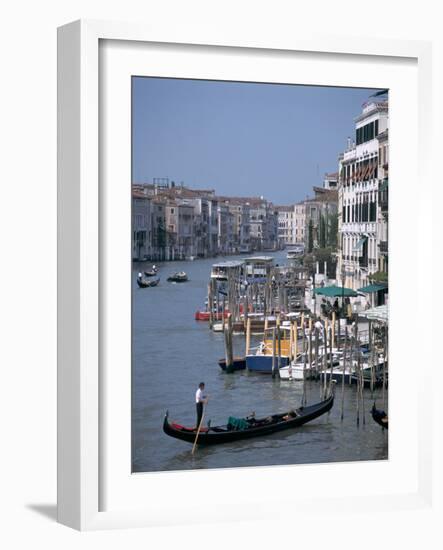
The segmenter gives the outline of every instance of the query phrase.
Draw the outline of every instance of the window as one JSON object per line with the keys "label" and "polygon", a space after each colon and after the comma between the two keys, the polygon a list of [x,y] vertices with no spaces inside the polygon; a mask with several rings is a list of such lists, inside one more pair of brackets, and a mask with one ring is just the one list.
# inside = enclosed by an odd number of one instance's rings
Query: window
{"label": "window", "polygon": [[356,130],[356,144],[358,145],[365,142],[372,140],[378,133],[378,121],[374,121]]}

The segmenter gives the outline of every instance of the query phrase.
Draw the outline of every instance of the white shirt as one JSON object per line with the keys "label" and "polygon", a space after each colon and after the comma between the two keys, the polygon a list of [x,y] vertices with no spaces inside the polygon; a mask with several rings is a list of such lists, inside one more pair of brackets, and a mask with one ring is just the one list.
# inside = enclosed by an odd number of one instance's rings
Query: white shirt
{"label": "white shirt", "polygon": [[199,388],[198,388],[195,395],[196,403],[203,402],[205,398],[204,394],[203,396],[203,391]]}

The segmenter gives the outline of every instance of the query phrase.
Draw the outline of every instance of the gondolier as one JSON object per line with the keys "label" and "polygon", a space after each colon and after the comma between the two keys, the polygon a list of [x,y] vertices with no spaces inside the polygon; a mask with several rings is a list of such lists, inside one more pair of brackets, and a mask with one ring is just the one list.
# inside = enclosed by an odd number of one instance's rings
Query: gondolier
{"label": "gondolier", "polygon": [[203,393],[205,386],[204,382],[201,382],[199,385],[195,395],[196,406],[197,418],[196,428],[197,430],[199,426],[203,415],[203,405],[207,403],[207,396],[203,394]]}

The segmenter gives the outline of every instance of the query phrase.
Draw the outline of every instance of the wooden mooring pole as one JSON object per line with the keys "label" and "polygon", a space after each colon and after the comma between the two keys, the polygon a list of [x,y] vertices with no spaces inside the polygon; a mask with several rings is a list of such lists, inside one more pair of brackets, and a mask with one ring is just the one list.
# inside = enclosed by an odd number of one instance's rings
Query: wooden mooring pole
{"label": "wooden mooring pole", "polygon": [[251,318],[248,317],[246,327],[246,336],[245,351],[245,355],[246,357],[249,353],[250,345],[251,325]]}
{"label": "wooden mooring pole", "polygon": [[272,378],[275,378],[275,370],[276,364],[275,366],[276,360],[276,327],[273,327],[272,332],[272,343],[273,349],[272,347],[273,352],[272,357]]}
{"label": "wooden mooring pole", "polygon": [[341,408],[341,419],[343,422],[344,416],[344,398],[345,386],[346,366],[347,362],[348,340],[348,331],[346,326],[345,328],[345,340],[344,344],[343,361],[342,385]]}

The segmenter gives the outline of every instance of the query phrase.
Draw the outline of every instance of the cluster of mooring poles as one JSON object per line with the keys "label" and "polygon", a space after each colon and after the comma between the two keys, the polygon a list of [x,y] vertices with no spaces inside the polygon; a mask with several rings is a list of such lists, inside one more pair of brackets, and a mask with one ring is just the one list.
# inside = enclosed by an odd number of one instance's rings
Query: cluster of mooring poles
{"label": "cluster of mooring poles", "polygon": [[[289,353],[285,348],[285,355],[289,360],[290,369],[293,361],[303,358],[303,384],[302,405],[306,404],[306,381],[319,381],[320,398],[325,399],[337,381],[341,384],[341,419],[344,419],[344,405],[345,385],[355,384],[356,388],[356,425],[365,424],[365,388],[369,389],[373,399],[375,388],[381,386],[383,409],[386,405],[388,377],[388,335],[387,322],[368,318],[366,330],[359,330],[358,316],[350,326],[333,311],[330,318],[310,312],[305,308],[304,299],[306,282],[304,269],[296,266],[266,266],[266,276],[256,280],[252,276],[249,280],[239,268],[228,269],[222,280],[211,277],[208,286],[209,327],[214,330],[216,325],[220,325],[224,335],[226,372],[234,371],[233,333],[245,333],[245,357],[249,354],[251,346],[251,334],[271,334],[272,348],[272,377],[275,377],[282,365],[282,347],[289,339]],[[367,353],[363,355],[362,346],[367,346]],[[284,318],[288,320],[283,328],[282,322]]]}

